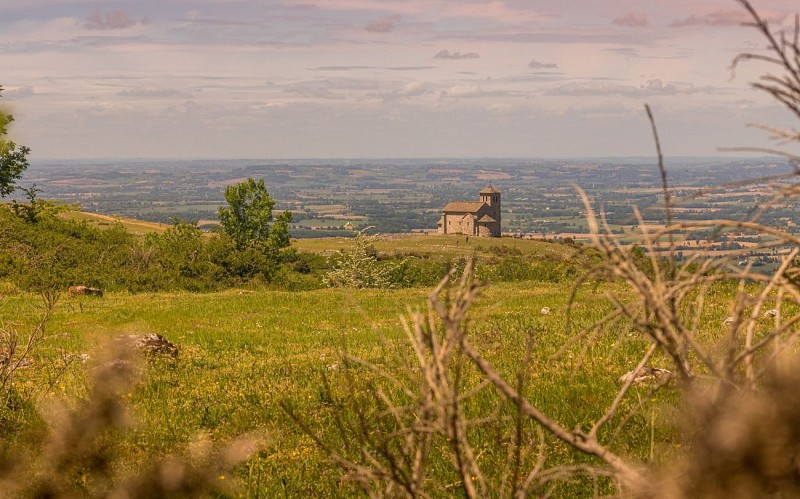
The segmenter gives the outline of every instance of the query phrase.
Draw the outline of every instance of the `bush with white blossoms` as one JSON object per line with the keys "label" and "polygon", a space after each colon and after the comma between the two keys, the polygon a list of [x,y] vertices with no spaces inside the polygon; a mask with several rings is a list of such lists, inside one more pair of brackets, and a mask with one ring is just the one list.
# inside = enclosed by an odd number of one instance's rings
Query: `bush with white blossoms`
{"label": "bush with white blossoms", "polygon": [[367,227],[355,233],[352,243],[348,249],[338,251],[329,257],[329,262],[332,269],[323,276],[323,282],[330,287],[361,288],[373,288],[388,289],[396,287],[392,278],[393,270],[398,264],[384,264],[379,261],[373,243],[378,239],[378,235],[369,235],[365,233],[374,227]]}

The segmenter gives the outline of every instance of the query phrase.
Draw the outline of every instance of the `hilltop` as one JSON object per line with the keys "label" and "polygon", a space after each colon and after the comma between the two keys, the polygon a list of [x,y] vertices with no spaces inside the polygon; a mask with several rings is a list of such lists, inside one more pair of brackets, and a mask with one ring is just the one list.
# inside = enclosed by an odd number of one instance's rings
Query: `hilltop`
{"label": "hilltop", "polygon": [[[108,215],[71,211],[55,214],[42,213],[42,219],[32,224],[4,209],[0,216],[10,230],[0,232],[0,257],[5,263],[0,271],[0,280],[21,290],[66,289],[72,285],[86,285],[110,291],[217,291],[232,287],[268,287],[272,289],[307,290],[325,287],[324,276],[343,262],[337,259],[354,249],[355,238],[296,239],[287,247],[274,254],[267,254],[252,248],[238,248],[226,233],[207,233],[185,222],[168,225]],[[370,238],[367,254],[373,266],[385,275],[384,285],[402,288],[434,285],[453,267],[462,267],[466,257],[478,257],[478,277],[492,282],[525,281],[557,282],[574,277],[591,261],[591,252],[579,245],[510,238],[469,238],[453,236],[379,234]]]}
{"label": "hilltop", "polygon": [[[496,254],[498,248],[512,249],[511,251],[534,255],[547,255],[567,259],[574,255],[579,250],[576,246],[538,239],[526,239],[506,237],[500,238],[471,238],[468,242],[464,236],[443,236],[423,234],[382,234],[372,231],[381,235],[375,244],[377,251],[385,253],[434,255],[441,256],[491,256]],[[169,224],[160,223],[82,211],[70,211],[60,215],[66,220],[86,221],[91,227],[108,228],[117,222],[128,232],[134,235],[143,235],[151,233],[162,233],[169,228]],[[351,242],[351,237],[326,237],[293,239],[292,244],[297,250],[312,253],[323,254],[346,249]]]}
{"label": "hilltop", "polygon": [[[509,253],[533,256],[545,256],[562,260],[568,260],[580,251],[580,246],[538,239],[525,239],[508,237],[498,238],[466,238],[462,235],[444,236],[425,234],[382,234],[372,231],[379,236],[374,245],[377,250],[386,256],[393,255],[419,255],[445,257],[462,256],[491,257]],[[162,233],[169,229],[169,224],[160,223],[82,211],[70,211],[60,215],[67,220],[85,221],[90,227],[107,228],[119,223],[128,233],[139,236],[154,233]],[[324,255],[336,251],[342,251],[352,244],[352,237],[327,237],[292,239],[292,245],[299,251]]]}
{"label": "hilltop", "polygon": [[87,223],[90,227],[104,228],[108,228],[115,224],[120,224],[128,232],[135,235],[143,235],[153,233],[162,233],[168,229],[169,225],[157,222],[151,222],[122,217],[106,215],[102,214],[82,211],[68,211],[60,215],[64,220],[73,220]]}

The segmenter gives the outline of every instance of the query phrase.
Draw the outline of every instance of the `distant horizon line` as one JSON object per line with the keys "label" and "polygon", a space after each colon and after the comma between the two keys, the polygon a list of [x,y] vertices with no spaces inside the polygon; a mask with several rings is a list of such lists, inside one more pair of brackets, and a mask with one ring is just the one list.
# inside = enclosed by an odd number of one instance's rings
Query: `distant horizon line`
{"label": "distant horizon line", "polygon": [[[653,155],[605,156],[478,156],[474,157],[440,156],[398,157],[386,156],[340,157],[333,156],[328,157],[185,157],[60,157],[35,158],[30,160],[32,164],[37,162],[54,162],[58,161],[71,162],[86,162],[93,161],[100,162],[123,161],[137,162],[154,161],[188,161],[192,162],[209,161],[370,161],[414,160],[439,161],[456,160],[460,161],[501,160],[524,160],[528,161],[539,160],[551,161],[558,160],[650,160],[657,161],[657,156]],[[758,155],[673,155],[665,156],[664,160],[677,159],[726,160],[769,158],[788,160],[784,156],[776,155],[762,154]]]}

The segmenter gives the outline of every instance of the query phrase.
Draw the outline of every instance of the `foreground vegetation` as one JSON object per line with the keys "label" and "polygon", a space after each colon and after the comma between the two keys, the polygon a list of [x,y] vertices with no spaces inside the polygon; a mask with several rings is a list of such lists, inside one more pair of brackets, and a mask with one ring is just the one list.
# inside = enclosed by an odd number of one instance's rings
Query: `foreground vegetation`
{"label": "foreground vegetation", "polygon": [[[17,455],[31,456],[28,471],[39,478],[10,488],[28,496],[47,479],[47,452],[40,455],[43,435],[63,428],[64,411],[78,410],[96,398],[91,379],[107,365],[108,351],[120,336],[159,333],[179,346],[178,356],[149,355],[140,358],[138,380],[118,392],[116,400],[129,416],[121,426],[110,425],[92,439],[96,452],[111,463],[113,483],[127,483],[126,478],[151,473],[153,463],[177,456],[191,462],[205,442],[225,443],[245,435],[252,449],[238,466],[204,471],[214,477],[207,490],[234,491],[247,497],[352,495],[358,492],[357,482],[345,481],[327,452],[359,460],[366,445],[359,421],[370,422],[367,431],[372,437],[390,436],[397,427],[384,421],[385,409],[377,393],[401,401],[407,395],[383,374],[405,380],[414,355],[406,341],[400,319],[410,309],[422,310],[431,288],[387,290],[334,288],[299,292],[237,289],[201,294],[186,292],[139,293],[113,292],[101,297],[61,296],[53,309],[40,344],[9,383],[0,410],[0,427],[6,443],[0,456],[0,484],[4,473],[13,473]],[[574,342],[577,333],[588,331],[613,309],[613,304],[596,299],[598,295],[626,293],[623,285],[600,279],[584,287],[571,303],[571,287],[560,283],[525,281],[489,285],[472,304],[467,317],[470,343],[509,380],[524,372],[526,399],[566,428],[589,428],[599,420],[620,388],[620,377],[634,368],[651,343],[630,325],[615,323],[584,340]],[[597,469],[597,461],[538,431],[535,423],[518,424],[516,407],[485,385],[479,372],[463,364],[460,385],[467,398],[463,409],[476,426],[470,429],[480,467],[498,488],[510,457],[521,443],[523,465],[541,459],[547,470],[579,464],[589,471]],[[613,440],[614,452],[642,465],[669,466],[690,442],[691,434],[680,420],[686,409],[678,385],[645,384],[633,386],[602,437]],[[10,290],[0,297],[0,325],[25,337],[39,322],[43,312],[40,295]],[[736,295],[735,284],[718,283],[711,292],[695,335],[700,343],[713,347],[726,333],[727,299]],[[555,473],[530,492],[582,497],[590,490],[612,494],[615,481],[593,473],[569,478]],[[101,479],[92,458],[74,461],[58,475],[71,494],[106,495],[110,483]],[[451,466],[445,441],[433,446],[428,480],[439,487],[437,495],[459,494],[460,479]],[[657,353],[647,365],[667,368],[672,364],[666,353]],[[769,331],[772,317],[759,318],[759,330]]]}
{"label": "foreground vegetation", "polygon": [[[111,489],[141,480],[173,455],[189,461],[199,440],[224,443],[245,434],[256,454],[237,467],[216,465],[194,472],[216,478],[202,490],[224,492],[233,484],[253,498],[284,494],[336,495],[333,491],[352,492],[310,436],[291,420],[290,414],[308,414],[304,421],[318,429],[317,434],[345,449],[357,449],[347,435],[334,431],[339,397],[347,397],[346,387],[375,383],[375,371],[350,364],[343,351],[391,370],[400,366],[388,354],[403,349],[399,316],[415,303],[421,306],[430,290],[452,267],[464,269],[468,258],[479,257],[478,275],[494,283],[513,282],[487,294],[486,306],[474,319],[503,328],[483,332],[511,370],[519,358],[518,343],[535,327],[548,336],[540,361],[543,368],[565,335],[559,327],[566,310],[568,284],[598,256],[577,246],[508,239],[488,240],[424,236],[398,237],[371,236],[300,242],[271,259],[256,248],[240,248],[225,234],[205,234],[183,221],[157,231],[134,222],[98,221],[38,200],[35,217],[21,216],[21,209],[1,208],[0,326],[5,354],[0,429],[7,444],[0,459],[0,482],[18,472],[16,455],[26,455],[25,471],[39,474],[24,490],[6,485],[24,495],[50,492],[107,495]],[[99,398],[122,412],[130,412],[132,423],[121,425],[115,417],[81,423],[80,415],[96,414],[97,386],[91,381],[108,368],[109,349],[116,350],[115,338],[159,334],[178,345],[178,357],[146,356],[136,383],[120,378],[120,388]],[[51,463],[47,435],[72,434],[79,426],[100,427],[98,434],[73,437],[90,443],[85,454],[60,453],[67,462]],[[571,414],[570,403],[597,384],[586,382],[553,401],[553,410]],[[79,422],[63,427],[49,406],[55,402],[73,410]],[[80,284],[104,289],[103,297],[66,295],[67,287]],[[623,364],[606,371],[600,385],[612,391]],[[345,283],[327,282],[326,276],[350,269],[354,279]],[[492,412],[499,401],[490,397],[475,410]],[[55,303],[52,309],[42,310],[39,292]],[[587,304],[587,321],[601,312]],[[538,311],[546,305],[554,312],[540,319]],[[365,277],[374,273],[384,279],[374,283]],[[13,350],[31,340],[34,348]],[[378,409],[363,405],[364,416]],[[93,461],[109,463],[99,471]]]}
{"label": "foreground vegetation", "polygon": [[[340,355],[345,343],[349,353],[391,371],[397,367],[390,351],[402,348],[399,317],[408,307],[423,305],[428,289],[390,291],[333,289],[297,293],[230,291],[208,294],[174,293],[138,294],[111,293],[102,298],[62,298],[56,305],[42,349],[34,355],[32,368],[19,371],[13,386],[14,397],[32,404],[21,409],[0,411],[3,432],[11,443],[6,456],[11,458],[32,434],[42,430],[36,402],[56,398],[73,407],[88,396],[87,380],[97,364],[102,346],[122,334],[160,333],[181,347],[178,359],[154,357],[145,363],[141,382],[123,396],[133,415],[133,427],[103,439],[123,475],[145,468],[152,458],[187,449],[200,435],[220,442],[258,429],[262,449],[225,480],[239,479],[248,497],[272,497],[276,495],[338,495],[340,477],[329,461],[289,418],[280,403],[292,408],[330,444],[345,445],[332,422],[335,404],[321,382],[326,375],[336,396],[346,394],[345,362]],[[632,368],[627,351],[639,351],[642,341],[625,339],[598,344],[592,350],[593,363],[576,375],[580,347],[552,362],[551,357],[567,339],[562,326],[569,296],[561,285],[525,284],[490,286],[472,314],[474,340],[511,374],[524,353],[519,348],[530,331],[536,331],[537,352],[530,366],[538,383],[532,396],[569,425],[587,424],[597,416],[592,400],[601,400],[615,391],[618,377]],[[39,319],[40,309],[37,295],[11,294],[0,300],[0,322],[25,331]],[[634,420],[632,437],[622,442],[627,452],[641,459],[651,459],[651,440],[652,420]],[[576,322],[589,325],[606,310],[588,297],[580,301]],[[365,384],[373,377],[369,369],[352,365],[346,374]],[[503,462],[506,444],[486,448],[483,460]],[[474,411],[491,413],[497,401],[487,396]],[[96,482],[80,483],[80,469],[75,469],[76,488],[93,492]],[[659,419],[668,420],[669,408],[653,408]],[[553,310],[548,316],[538,313],[544,305]],[[85,352],[92,356],[85,364],[79,360]]]}

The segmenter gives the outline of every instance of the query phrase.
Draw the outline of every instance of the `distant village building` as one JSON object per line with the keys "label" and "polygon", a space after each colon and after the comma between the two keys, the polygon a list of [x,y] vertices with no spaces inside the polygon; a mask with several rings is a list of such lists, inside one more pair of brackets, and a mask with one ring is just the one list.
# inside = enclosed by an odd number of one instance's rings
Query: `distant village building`
{"label": "distant village building", "polygon": [[483,237],[501,237],[501,192],[490,185],[484,189],[480,191],[480,201],[454,201],[447,204],[443,209],[443,214],[438,223],[438,233],[443,235],[450,234],[462,234]]}

